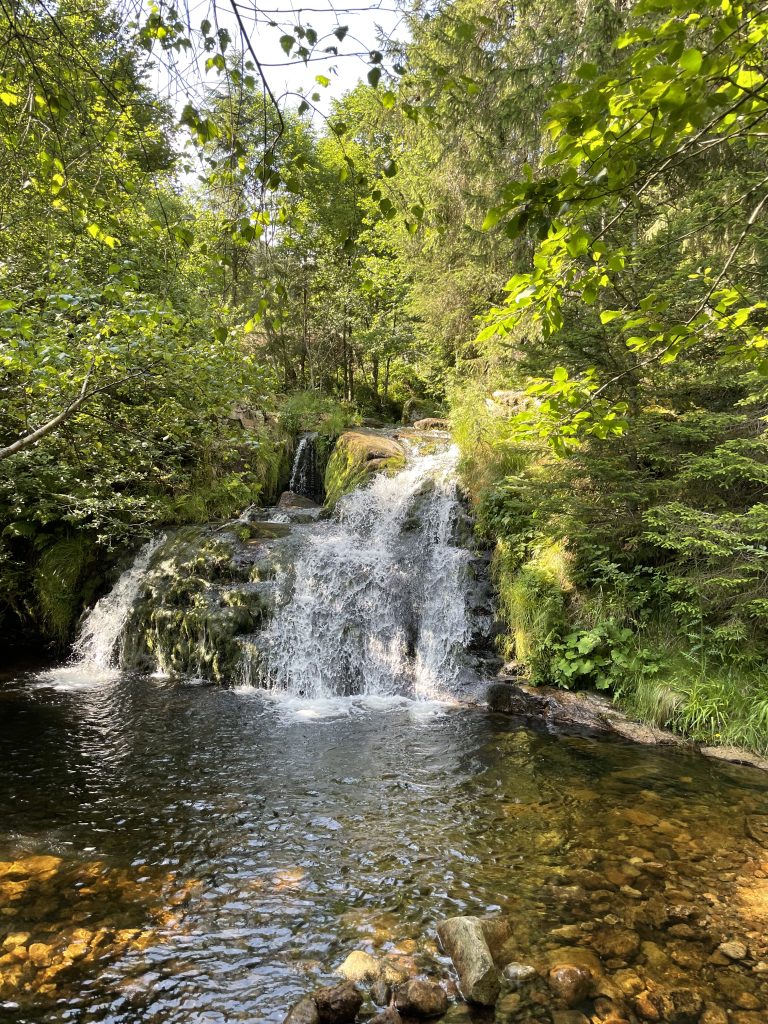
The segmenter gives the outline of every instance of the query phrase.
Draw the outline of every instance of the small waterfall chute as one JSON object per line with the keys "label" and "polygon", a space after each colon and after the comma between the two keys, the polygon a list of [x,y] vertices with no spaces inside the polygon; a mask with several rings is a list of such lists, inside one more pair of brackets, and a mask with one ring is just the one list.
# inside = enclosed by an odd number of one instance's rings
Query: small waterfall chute
{"label": "small waterfall chute", "polygon": [[318,435],[315,431],[303,435],[299,438],[294,457],[289,485],[289,491],[295,494],[319,503],[323,501],[323,482],[317,443]]}
{"label": "small waterfall chute", "polygon": [[153,555],[166,538],[161,536],[145,544],[138,553],[132,565],[123,572],[110,592],[101,598],[90,611],[84,621],[73,647],[73,660],[77,664],[100,670],[116,669],[120,667],[126,627]]}

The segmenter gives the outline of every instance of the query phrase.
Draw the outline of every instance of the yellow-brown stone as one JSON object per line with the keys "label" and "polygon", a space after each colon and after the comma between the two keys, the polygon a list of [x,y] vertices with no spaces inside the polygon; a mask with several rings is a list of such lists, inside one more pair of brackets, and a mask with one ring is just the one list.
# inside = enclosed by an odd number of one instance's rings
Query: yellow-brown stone
{"label": "yellow-brown stone", "polygon": [[89,947],[85,942],[72,942],[64,949],[63,954],[64,959],[71,961],[75,961],[81,959],[87,955]]}
{"label": "yellow-brown stone", "polygon": [[52,963],[54,950],[52,946],[39,942],[31,944],[28,948],[29,959],[36,967],[47,967]]}
{"label": "yellow-brown stone", "polygon": [[30,937],[30,933],[26,932],[18,932],[7,935],[2,944],[2,948],[10,950],[18,946],[26,945]]}

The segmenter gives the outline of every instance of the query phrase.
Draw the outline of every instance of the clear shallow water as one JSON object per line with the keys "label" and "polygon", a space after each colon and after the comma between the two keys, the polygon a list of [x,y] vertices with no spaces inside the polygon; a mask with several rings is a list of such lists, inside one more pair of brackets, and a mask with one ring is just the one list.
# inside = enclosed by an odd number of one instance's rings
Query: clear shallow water
{"label": "clear shallow water", "polygon": [[[722,767],[694,756],[575,736],[553,736],[524,729],[511,720],[477,711],[397,699],[281,700],[253,690],[229,691],[153,678],[65,669],[0,684],[0,948],[8,935],[26,934],[26,959],[0,949],[0,1020],[102,1022],[278,1022],[296,997],[323,982],[352,949],[379,951],[442,979],[450,975],[434,944],[434,922],[451,914],[501,912],[511,916],[519,960],[533,961],[552,940],[551,929],[570,925],[594,929],[637,913],[638,896],[623,893],[622,883],[646,901],[659,895],[696,904],[707,893],[720,901],[731,933],[758,927],[768,895],[757,844],[745,837],[745,816],[768,814],[768,778],[753,770]],[[689,967],[670,961],[674,970],[708,989],[725,1006],[718,970],[696,959],[693,941],[643,924],[642,937],[671,953],[681,945],[688,949]],[[766,983],[750,973],[738,981],[764,1009]],[[501,1003],[497,1020],[548,1019],[507,1016]]]}

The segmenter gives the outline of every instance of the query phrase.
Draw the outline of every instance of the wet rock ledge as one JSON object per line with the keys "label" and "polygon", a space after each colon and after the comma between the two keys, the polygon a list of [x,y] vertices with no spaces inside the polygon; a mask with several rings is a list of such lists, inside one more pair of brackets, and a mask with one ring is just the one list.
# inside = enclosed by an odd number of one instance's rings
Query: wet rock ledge
{"label": "wet rock ledge", "polygon": [[745,749],[729,746],[702,746],[669,731],[631,720],[606,698],[592,693],[567,691],[546,687],[534,687],[520,682],[505,679],[491,684],[487,690],[486,699],[489,710],[510,715],[557,730],[575,730],[593,734],[612,735],[641,744],[684,747],[708,757],[733,763],[749,765],[768,772],[768,760]]}

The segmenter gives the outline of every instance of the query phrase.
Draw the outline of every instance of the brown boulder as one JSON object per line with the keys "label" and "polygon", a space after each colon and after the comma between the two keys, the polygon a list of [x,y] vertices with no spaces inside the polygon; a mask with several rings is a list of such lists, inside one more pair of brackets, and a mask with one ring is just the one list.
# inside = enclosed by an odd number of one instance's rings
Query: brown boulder
{"label": "brown boulder", "polygon": [[278,507],[283,508],[316,509],[322,507],[309,498],[289,490],[282,492],[278,501]]}
{"label": "brown boulder", "polygon": [[357,1013],[363,1002],[363,997],[354,985],[347,981],[335,986],[319,988],[313,994],[318,1013],[319,1024],[350,1024],[355,1021]]}
{"label": "brown boulder", "polygon": [[402,1018],[396,1007],[390,1007],[379,1013],[368,1021],[368,1024],[402,1024]]}
{"label": "brown boulder", "polygon": [[317,1006],[314,999],[310,996],[305,996],[292,1007],[284,1021],[284,1024],[319,1024],[319,1016]]}
{"label": "brown boulder", "polygon": [[440,986],[434,983],[419,979],[414,979],[396,988],[394,995],[394,1004],[396,1009],[404,1015],[425,1018],[441,1016],[447,1012],[449,1003],[445,990]]}
{"label": "brown boulder", "polygon": [[413,424],[414,429],[427,431],[432,430],[446,430],[450,429],[450,424],[448,420],[434,417],[428,417],[415,421]]}

